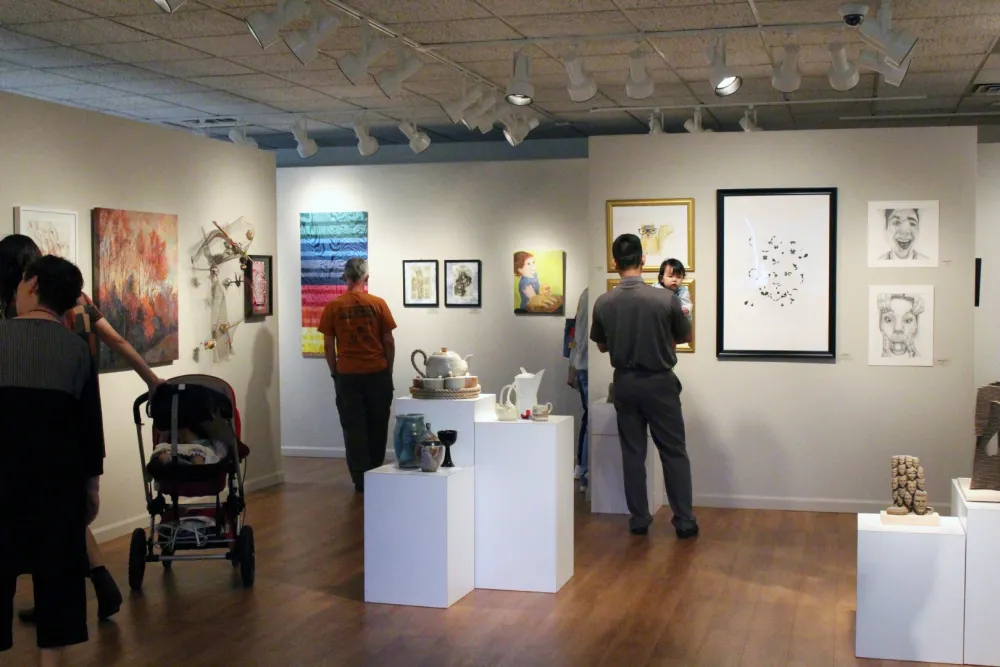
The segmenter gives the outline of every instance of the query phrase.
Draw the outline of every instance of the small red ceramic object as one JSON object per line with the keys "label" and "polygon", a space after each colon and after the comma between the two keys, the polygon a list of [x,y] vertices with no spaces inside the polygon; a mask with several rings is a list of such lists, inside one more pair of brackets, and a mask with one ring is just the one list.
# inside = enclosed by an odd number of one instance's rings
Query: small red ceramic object
{"label": "small red ceramic object", "polygon": [[524,414],[520,415],[522,419],[526,420],[530,419],[531,415],[531,411],[530,410],[526,410]]}

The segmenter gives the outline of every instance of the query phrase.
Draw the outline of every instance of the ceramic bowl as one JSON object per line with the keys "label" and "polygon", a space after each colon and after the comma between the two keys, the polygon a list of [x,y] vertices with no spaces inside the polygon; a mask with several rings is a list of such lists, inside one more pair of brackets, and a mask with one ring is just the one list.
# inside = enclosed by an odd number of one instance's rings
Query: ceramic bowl
{"label": "ceramic bowl", "polygon": [[462,376],[458,377],[452,377],[444,378],[444,388],[448,390],[463,390],[466,386],[466,377]]}
{"label": "ceramic bowl", "polygon": [[445,378],[434,378],[428,377],[422,379],[423,384],[423,388],[427,390],[440,390],[444,389]]}
{"label": "ceramic bowl", "polygon": [[466,376],[463,378],[465,382],[464,388],[469,389],[474,389],[479,386],[479,380],[478,376]]}

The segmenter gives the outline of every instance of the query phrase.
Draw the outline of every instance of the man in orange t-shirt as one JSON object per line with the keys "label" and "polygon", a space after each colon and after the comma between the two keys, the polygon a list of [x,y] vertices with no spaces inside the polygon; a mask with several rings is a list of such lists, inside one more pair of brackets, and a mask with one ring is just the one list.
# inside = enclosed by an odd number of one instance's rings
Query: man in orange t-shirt
{"label": "man in orange t-shirt", "polygon": [[357,493],[363,492],[364,472],[384,465],[393,392],[392,374],[395,355],[393,331],[397,326],[385,301],[364,291],[369,279],[367,260],[353,257],[346,262],[343,277],[349,287],[347,293],[330,302],[324,309],[318,329],[324,336],[326,359],[335,383],[337,407],[344,435],[347,464]]}

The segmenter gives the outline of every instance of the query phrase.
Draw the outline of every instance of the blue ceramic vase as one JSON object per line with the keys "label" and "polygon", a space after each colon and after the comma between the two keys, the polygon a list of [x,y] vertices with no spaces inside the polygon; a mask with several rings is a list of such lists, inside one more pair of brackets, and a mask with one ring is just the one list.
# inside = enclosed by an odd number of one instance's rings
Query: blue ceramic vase
{"label": "blue ceramic vase", "polygon": [[396,416],[396,422],[394,432],[394,447],[397,468],[406,469],[416,469],[420,467],[420,462],[415,450],[417,444],[421,442],[425,433],[425,417],[421,414],[402,414]]}

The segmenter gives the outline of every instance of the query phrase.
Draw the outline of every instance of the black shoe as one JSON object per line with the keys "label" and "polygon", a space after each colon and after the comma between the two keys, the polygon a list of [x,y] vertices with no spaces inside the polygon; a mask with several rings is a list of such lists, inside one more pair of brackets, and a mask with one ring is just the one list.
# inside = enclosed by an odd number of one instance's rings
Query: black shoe
{"label": "black shoe", "polygon": [[18,617],[23,623],[28,624],[35,624],[35,608],[31,608],[25,609],[18,612]]}
{"label": "black shoe", "polygon": [[104,567],[99,567],[91,571],[91,578],[98,601],[98,618],[105,621],[120,610],[123,599],[120,591],[110,572]]}
{"label": "black shoe", "polygon": [[648,526],[643,526],[641,527],[630,527],[630,533],[634,535],[648,535]]}
{"label": "black shoe", "polygon": [[698,536],[699,532],[699,528],[696,524],[695,526],[688,528],[681,529],[677,529],[676,532],[678,539],[687,539],[692,538]]}

